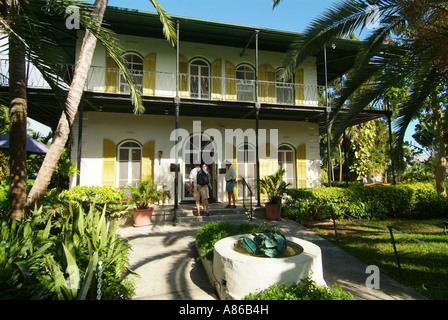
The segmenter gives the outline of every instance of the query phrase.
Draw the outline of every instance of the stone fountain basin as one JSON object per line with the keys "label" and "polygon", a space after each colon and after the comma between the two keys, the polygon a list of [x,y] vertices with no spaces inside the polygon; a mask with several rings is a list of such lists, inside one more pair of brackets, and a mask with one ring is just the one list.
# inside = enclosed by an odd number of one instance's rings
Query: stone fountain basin
{"label": "stone fountain basin", "polygon": [[221,299],[231,299],[240,300],[250,293],[254,293],[258,290],[264,290],[273,284],[290,283],[296,283],[305,278],[309,277],[319,285],[326,285],[323,276],[321,252],[320,248],[316,245],[308,241],[292,237],[287,237],[288,241],[293,242],[299,245],[303,248],[303,252],[297,255],[281,258],[258,257],[242,254],[234,250],[234,245],[239,239],[246,235],[238,235],[225,238],[217,242],[214,247],[213,273],[218,285],[217,289]]}

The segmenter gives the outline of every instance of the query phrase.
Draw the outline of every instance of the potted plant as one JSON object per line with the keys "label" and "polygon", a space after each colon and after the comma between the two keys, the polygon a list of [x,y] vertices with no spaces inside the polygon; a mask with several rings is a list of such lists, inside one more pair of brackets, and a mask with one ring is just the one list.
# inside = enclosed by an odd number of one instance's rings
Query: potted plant
{"label": "potted plant", "polygon": [[283,178],[285,171],[284,169],[280,168],[277,172],[262,179],[260,179],[260,191],[268,197],[268,201],[265,203],[266,219],[271,220],[280,220],[282,200],[287,190],[287,188],[290,184],[285,182]]}
{"label": "potted plant", "polygon": [[153,209],[155,209],[149,205],[164,199],[164,190],[158,190],[151,179],[147,180],[141,181],[139,186],[128,186],[127,189],[131,192],[132,198],[129,202],[129,208],[133,209],[134,227],[139,227],[146,226],[151,224],[151,220]]}

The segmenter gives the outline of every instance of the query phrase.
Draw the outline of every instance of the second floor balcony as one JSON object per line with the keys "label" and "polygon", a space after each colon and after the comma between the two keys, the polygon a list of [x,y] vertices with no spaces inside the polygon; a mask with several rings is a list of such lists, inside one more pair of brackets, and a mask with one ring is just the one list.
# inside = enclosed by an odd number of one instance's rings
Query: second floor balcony
{"label": "second floor balcony", "polygon": [[[183,99],[190,99],[220,101],[232,101],[252,103],[258,102],[268,104],[272,104],[296,106],[308,106],[313,107],[325,105],[325,86],[303,84],[295,82],[281,82],[273,80],[255,80],[254,72],[250,70],[241,70],[230,77],[223,77],[211,76],[205,72],[201,72],[201,68],[196,68],[197,72],[179,73],[178,77],[179,97]],[[136,85],[141,91],[144,96],[167,98],[176,98],[176,73],[156,71],[148,71],[141,69],[130,69]],[[85,91],[94,93],[129,94],[129,86],[118,69],[95,66],[91,66],[85,87]],[[27,86],[31,89],[52,89],[35,67],[29,65],[27,69]],[[8,75],[9,60],[3,59],[0,63],[0,86],[5,87],[9,86]],[[61,70],[65,81],[69,83],[73,75],[74,65],[62,65]],[[68,87],[61,78],[61,84]]]}

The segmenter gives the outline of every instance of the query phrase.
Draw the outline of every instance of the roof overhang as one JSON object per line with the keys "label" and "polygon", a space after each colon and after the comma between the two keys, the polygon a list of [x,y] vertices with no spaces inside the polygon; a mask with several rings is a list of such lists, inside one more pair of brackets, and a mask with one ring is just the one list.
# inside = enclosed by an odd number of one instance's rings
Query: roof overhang
{"label": "roof overhang", "polygon": [[[180,117],[195,117],[199,118],[208,117],[226,119],[247,119],[255,121],[257,108],[253,102],[221,101],[186,99],[181,99],[179,113]],[[325,107],[311,106],[297,106],[261,103],[259,111],[259,121],[267,120],[305,122],[318,124],[320,134],[325,134],[327,115]],[[28,89],[28,116],[41,123],[55,129],[62,111],[60,106],[52,91],[44,89]],[[85,113],[89,111],[123,113],[132,113],[133,108],[129,95],[85,92],[82,102],[82,109]],[[174,98],[148,97],[143,97],[143,104],[146,110],[144,114],[149,115],[159,115],[175,117],[175,103]],[[350,125],[354,125],[368,121],[388,116],[389,112],[380,110],[365,110],[357,115]],[[1,95],[8,95],[7,88],[2,88]],[[341,110],[339,118],[344,114],[346,110]],[[338,119],[336,119],[335,126],[337,125]]]}

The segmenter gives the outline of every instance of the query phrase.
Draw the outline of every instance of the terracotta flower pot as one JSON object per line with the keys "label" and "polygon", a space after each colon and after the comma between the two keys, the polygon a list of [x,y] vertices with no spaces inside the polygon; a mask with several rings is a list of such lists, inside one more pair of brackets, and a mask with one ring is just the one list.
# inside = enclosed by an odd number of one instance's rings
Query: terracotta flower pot
{"label": "terracotta flower pot", "polygon": [[281,207],[279,211],[277,208],[277,204],[273,203],[265,203],[265,207],[266,217],[267,220],[280,220],[281,218]]}
{"label": "terracotta flower pot", "polygon": [[134,215],[133,213],[134,223],[134,227],[141,227],[146,226],[151,224],[151,219],[153,210],[153,206],[145,209],[134,209]]}

